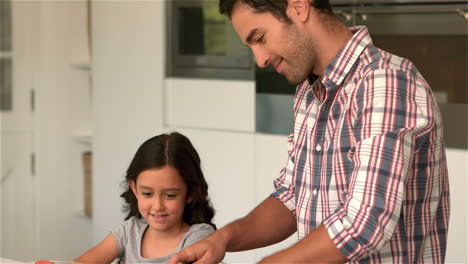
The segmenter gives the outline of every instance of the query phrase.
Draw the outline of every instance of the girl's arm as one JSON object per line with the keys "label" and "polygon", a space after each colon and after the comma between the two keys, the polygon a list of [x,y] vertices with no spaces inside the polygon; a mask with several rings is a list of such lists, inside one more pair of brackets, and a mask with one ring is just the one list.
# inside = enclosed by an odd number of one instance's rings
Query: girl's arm
{"label": "girl's arm", "polygon": [[96,246],[86,252],[74,261],[80,263],[110,263],[118,257],[118,248],[117,243],[112,233],[111,233],[100,243]]}

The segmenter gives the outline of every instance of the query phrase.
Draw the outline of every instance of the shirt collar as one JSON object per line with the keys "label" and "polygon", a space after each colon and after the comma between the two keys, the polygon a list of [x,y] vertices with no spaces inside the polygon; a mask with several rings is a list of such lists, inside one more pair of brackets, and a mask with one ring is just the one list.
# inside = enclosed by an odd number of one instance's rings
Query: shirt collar
{"label": "shirt collar", "polygon": [[326,84],[329,80],[339,86],[345,78],[352,68],[365,48],[370,44],[372,44],[372,40],[369,34],[366,26],[358,26],[350,28],[353,33],[353,37],[349,40],[345,47],[341,49],[326,68],[323,73],[322,83]]}
{"label": "shirt collar", "polygon": [[309,75],[309,76],[307,80],[308,80],[309,85],[312,85],[319,77],[318,75],[313,74]]}

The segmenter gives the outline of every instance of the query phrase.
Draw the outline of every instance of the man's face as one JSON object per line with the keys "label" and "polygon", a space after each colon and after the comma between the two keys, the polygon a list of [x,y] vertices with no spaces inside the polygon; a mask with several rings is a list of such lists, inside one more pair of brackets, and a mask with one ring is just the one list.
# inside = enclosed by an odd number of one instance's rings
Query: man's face
{"label": "man's face", "polygon": [[311,74],[316,60],[314,42],[299,26],[294,23],[288,24],[279,20],[270,13],[257,13],[250,7],[242,2],[238,2],[233,9],[231,19],[234,29],[245,44],[250,47],[256,59],[258,66],[263,68],[269,65],[275,68],[277,72],[285,76],[290,83],[294,84],[298,84],[302,82]]}

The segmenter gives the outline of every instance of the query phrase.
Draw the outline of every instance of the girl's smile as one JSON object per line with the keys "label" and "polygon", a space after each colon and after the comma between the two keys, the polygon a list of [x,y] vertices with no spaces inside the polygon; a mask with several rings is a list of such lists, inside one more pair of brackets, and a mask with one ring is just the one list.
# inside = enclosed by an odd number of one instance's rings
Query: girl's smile
{"label": "girl's smile", "polygon": [[173,234],[177,234],[186,229],[187,224],[183,222],[183,215],[186,203],[192,201],[187,195],[187,187],[179,173],[173,166],[164,166],[160,168],[145,170],[139,174],[136,183],[130,183],[138,201],[138,207],[141,214],[148,223],[152,233],[164,235]]}
{"label": "girl's smile", "polygon": [[161,224],[165,222],[168,216],[168,214],[150,214],[150,215],[154,220],[157,223],[161,223]]}

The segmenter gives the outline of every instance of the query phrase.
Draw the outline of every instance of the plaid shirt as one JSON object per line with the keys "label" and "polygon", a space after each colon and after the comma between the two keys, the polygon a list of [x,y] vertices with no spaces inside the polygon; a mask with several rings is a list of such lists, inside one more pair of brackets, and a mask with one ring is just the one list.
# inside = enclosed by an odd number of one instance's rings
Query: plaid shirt
{"label": "plaid shirt", "polygon": [[379,49],[373,45],[366,27],[356,27],[351,29],[355,35],[327,66],[322,77],[313,82],[309,79],[297,87],[294,102],[295,130],[288,138],[288,163],[274,182],[276,190],[272,195],[282,201],[296,216],[298,236],[301,240],[320,225],[324,225],[330,237],[342,254],[352,263],[364,262],[373,263],[444,263],[449,217],[449,186],[440,112],[427,83],[411,62]]}

